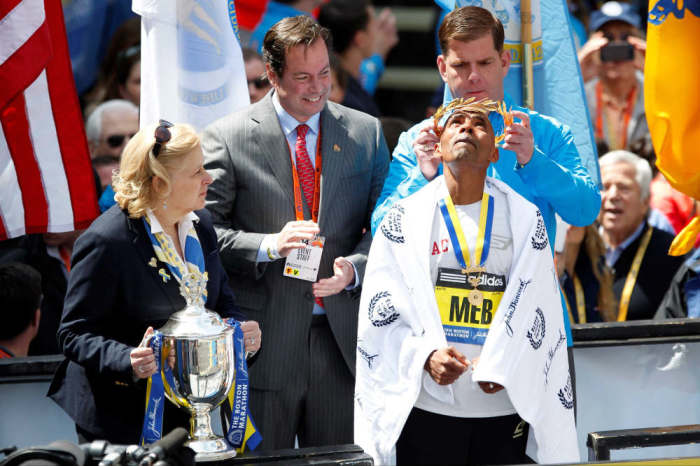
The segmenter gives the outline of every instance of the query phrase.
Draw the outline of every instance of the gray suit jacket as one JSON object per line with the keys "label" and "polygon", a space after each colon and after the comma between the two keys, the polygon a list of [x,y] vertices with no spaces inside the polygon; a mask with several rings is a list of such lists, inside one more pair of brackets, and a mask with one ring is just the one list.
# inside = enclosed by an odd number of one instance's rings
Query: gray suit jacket
{"label": "gray suit jacket", "polygon": [[[205,130],[202,139],[206,168],[214,179],[207,196],[207,208],[211,211],[218,238],[221,257],[239,306],[248,317],[259,322],[263,334],[262,347],[251,369],[251,386],[260,389],[279,389],[293,377],[298,364],[306,368],[309,329],[314,302],[310,282],[283,277],[284,258],[273,262],[255,263],[263,235],[279,232],[287,222],[295,220],[292,171],[288,146],[269,94],[259,102],[215,122]],[[319,221],[320,234],[326,238],[318,279],[333,276],[333,259],[343,255],[355,265],[361,283],[371,240],[369,227],[370,217],[388,169],[389,154],[378,119],[363,113],[329,102],[321,113],[322,170]],[[350,371],[354,375],[359,289],[324,298],[329,324]],[[305,220],[311,218],[309,207],[304,203]]]}

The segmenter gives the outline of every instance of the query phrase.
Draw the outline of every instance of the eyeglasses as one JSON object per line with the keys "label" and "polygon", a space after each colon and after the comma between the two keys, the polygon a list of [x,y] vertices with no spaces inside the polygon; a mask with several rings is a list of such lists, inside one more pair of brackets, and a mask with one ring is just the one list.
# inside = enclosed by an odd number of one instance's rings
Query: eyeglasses
{"label": "eyeglasses", "polygon": [[168,128],[173,127],[173,124],[165,120],[161,119],[159,121],[159,125],[156,129],[154,135],[156,142],[153,147],[153,153],[154,157],[158,156],[160,152],[162,147],[171,139],[171,133]]}
{"label": "eyeglasses", "polygon": [[120,164],[120,157],[117,156],[107,155],[96,156],[96,157],[92,159],[93,166],[98,166],[114,164]]}
{"label": "eyeglasses", "polygon": [[254,85],[256,89],[260,90],[268,87],[269,85],[267,79],[262,77],[258,77],[258,78],[247,80],[248,85],[252,84]]}
{"label": "eyeglasses", "polygon": [[107,144],[110,148],[117,148],[122,146],[127,138],[132,138],[135,133],[132,133],[127,135],[123,134],[116,134],[108,136],[105,140]]}

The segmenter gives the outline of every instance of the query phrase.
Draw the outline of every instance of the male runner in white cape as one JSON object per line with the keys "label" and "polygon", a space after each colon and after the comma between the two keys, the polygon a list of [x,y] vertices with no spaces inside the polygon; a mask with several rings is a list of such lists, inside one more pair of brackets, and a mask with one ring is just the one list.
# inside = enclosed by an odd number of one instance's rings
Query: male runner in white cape
{"label": "male runner in white cape", "polygon": [[538,208],[500,181],[486,176],[488,165],[498,159],[497,141],[487,115],[498,108],[507,123],[510,115],[493,101],[456,100],[435,114],[435,131],[440,140],[435,149],[442,157],[445,173],[415,194],[397,203],[382,222],[370,249],[359,314],[355,401],[355,441],[374,457],[377,464],[390,464],[394,445],[398,464],[512,464],[532,461],[550,463],[579,461],[573,411],[573,394],[567,359],[565,331],[558,285],[544,221]]}

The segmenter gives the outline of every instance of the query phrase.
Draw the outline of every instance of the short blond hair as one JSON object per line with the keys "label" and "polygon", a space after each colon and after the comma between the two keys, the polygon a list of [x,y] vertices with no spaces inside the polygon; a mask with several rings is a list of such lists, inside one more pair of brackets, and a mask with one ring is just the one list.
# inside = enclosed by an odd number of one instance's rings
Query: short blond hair
{"label": "short blond hair", "polygon": [[[172,137],[167,143],[163,144],[157,157],[153,153],[153,148],[156,142],[154,134],[158,125],[154,124],[140,130],[129,142],[124,149],[121,159],[119,171],[113,175],[113,184],[116,201],[121,208],[127,210],[131,218],[139,218],[145,215],[148,208],[153,208],[156,204],[169,196],[171,188],[171,182],[168,169],[173,169],[179,165],[181,159],[200,145],[200,139],[193,127],[186,124],[176,124],[169,128]],[[160,196],[156,193],[153,185],[154,177],[158,177],[164,182],[166,189],[166,194]]]}

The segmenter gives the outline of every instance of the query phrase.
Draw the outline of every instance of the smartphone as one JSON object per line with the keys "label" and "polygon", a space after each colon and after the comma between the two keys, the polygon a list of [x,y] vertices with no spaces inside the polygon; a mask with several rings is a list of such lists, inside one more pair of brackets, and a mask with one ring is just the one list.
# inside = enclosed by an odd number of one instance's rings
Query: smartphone
{"label": "smartphone", "polygon": [[634,59],[634,46],[626,41],[613,41],[602,47],[600,51],[600,57],[602,62],[609,62],[630,61]]}

